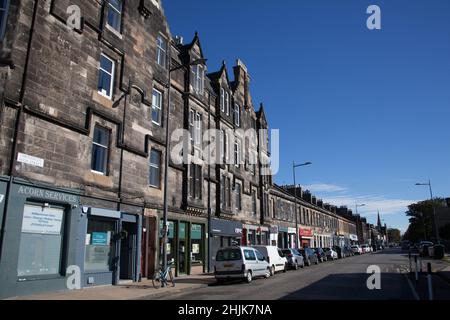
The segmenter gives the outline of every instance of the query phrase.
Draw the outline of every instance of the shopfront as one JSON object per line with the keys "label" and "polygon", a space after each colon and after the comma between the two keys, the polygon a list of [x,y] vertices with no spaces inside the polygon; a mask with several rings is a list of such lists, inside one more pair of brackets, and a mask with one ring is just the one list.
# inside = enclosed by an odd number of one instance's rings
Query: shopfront
{"label": "shopfront", "polygon": [[288,230],[288,247],[291,248],[296,248],[297,244],[296,238],[297,236],[296,229],[294,228],[289,227]]}
{"label": "shopfront", "polygon": [[215,263],[215,260],[217,252],[220,248],[227,247],[235,245],[242,245],[242,239],[244,234],[243,229],[243,224],[237,221],[231,221],[219,219],[211,219],[211,248],[210,265],[213,267]]}
{"label": "shopfront", "polygon": [[[206,253],[207,249],[206,244],[206,228],[205,224],[190,221],[170,220],[168,222],[168,238],[166,244],[166,250],[168,262],[173,261],[175,266],[175,275],[177,276],[199,274],[206,272]],[[163,225],[163,221],[160,219],[159,228],[160,232],[159,237],[159,243],[162,244]],[[162,256],[162,246],[160,246],[160,256]]]}
{"label": "shopfront", "polygon": [[278,246],[278,226],[271,226],[269,229],[269,236],[270,238],[269,245],[274,246]]}
{"label": "shopfront", "polygon": [[4,208],[6,201],[6,196],[8,179],[5,177],[0,176],[0,227],[1,227],[3,222]]}
{"label": "shopfront", "polygon": [[302,248],[304,248],[311,247],[313,239],[313,230],[309,228],[299,228],[300,244]]}
{"label": "shopfront", "polygon": [[288,228],[286,227],[278,227],[278,247],[282,249],[288,248],[289,246],[289,239]]}
{"label": "shopfront", "polygon": [[0,298],[61,290],[67,290],[66,279],[66,271],[69,266],[83,266],[82,254],[83,242],[80,236],[81,219],[82,213],[79,206],[79,195],[76,190],[62,189],[56,189],[35,185],[31,185],[24,181],[18,180],[11,185],[6,208],[5,182],[0,182],[0,206],[5,230],[0,261]]}
{"label": "shopfront", "polygon": [[249,245],[247,246],[256,245],[268,245],[269,243],[270,236],[269,235],[269,229],[268,227],[253,225],[244,224],[243,227],[242,245]]}
{"label": "shopfront", "polygon": [[88,213],[83,220],[85,227],[84,274],[84,286],[91,286],[117,284],[123,281],[138,281],[140,276],[140,261],[141,257],[140,252],[141,233],[140,233],[142,222],[141,216],[102,208],[82,207]]}

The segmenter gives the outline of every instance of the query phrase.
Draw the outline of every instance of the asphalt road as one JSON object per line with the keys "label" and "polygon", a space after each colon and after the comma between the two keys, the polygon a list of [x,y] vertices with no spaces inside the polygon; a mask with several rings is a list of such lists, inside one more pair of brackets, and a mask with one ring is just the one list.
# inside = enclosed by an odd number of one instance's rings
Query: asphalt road
{"label": "asphalt road", "polygon": [[[279,273],[268,279],[256,279],[250,284],[238,282],[219,285],[215,283],[203,288],[192,290],[174,295],[159,297],[165,300],[273,300],[281,299],[286,300],[389,300],[414,300],[415,296],[404,275],[409,265],[407,256],[397,249],[390,249],[380,252],[372,253],[324,263],[285,273]],[[367,286],[367,279],[371,276],[367,272],[367,267],[377,265],[381,271],[381,290],[369,290]]]}

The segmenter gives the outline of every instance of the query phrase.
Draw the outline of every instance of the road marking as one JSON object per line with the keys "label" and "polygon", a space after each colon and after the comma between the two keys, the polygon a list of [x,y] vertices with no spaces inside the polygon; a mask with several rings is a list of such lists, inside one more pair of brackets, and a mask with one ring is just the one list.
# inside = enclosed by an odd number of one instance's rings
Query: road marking
{"label": "road marking", "polygon": [[414,287],[414,286],[408,277],[409,276],[404,275],[404,276],[407,281],[414,296],[417,301],[420,301],[420,297],[418,296],[417,292]]}

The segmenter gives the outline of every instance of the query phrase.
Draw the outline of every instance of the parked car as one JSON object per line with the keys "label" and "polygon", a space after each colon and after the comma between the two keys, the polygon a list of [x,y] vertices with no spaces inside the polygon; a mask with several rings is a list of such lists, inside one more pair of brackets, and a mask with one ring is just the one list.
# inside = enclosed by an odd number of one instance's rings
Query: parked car
{"label": "parked car", "polygon": [[317,265],[319,261],[317,256],[314,250],[310,248],[303,248],[305,249],[300,249],[299,252],[303,255],[305,263],[305,265],[309,266],[313,265],[311,264],[313,263]]}
{"label": "parked car", "polygon": [[332,249],[337,253],[338,259],[342,259],[346,257],[345,255],[344,248],[344,247],[337,246],[333,246]]}
{"label": "parked car", "polygon": [[255,248],[263,254],[270,266],[270,273],[272,277],[276,272],[281,271],[286,272],[288,267],[288,262],[286,258],[282,252],[279,248],[275,246],[270,246],[256,245],[251,247]]}
{"label": "parked car", "polygon": [[365,244],[361,246],[361,249],[363,254],[371,252],[370,251],[370,249],[368,245]]}
{"label": "parked car", "polygon": [[305,264],[304,260],[303,255],[293,248],[288,248],[290,249],[282,249],[282,252],[286,258],[288,263],[288,267],[292,268],[296,271],[299,267],[304,268]]}
{"label": "parked car", "polygon": [[364,252],[362,252],[362,248],[358,245],[352,245],[351,248],[354,254],[356,255],[360,255]]}
{"label": "parked car", "polygon": [[323,248],[324,251],[326,255],[328,260],[334,260],[338,259],[338,255],[336,251],[331,248]]}
{"label": "parked car", "polygon": [[243,279],[248,283],[252,282],[253,278],[260,277],[270,278],[270,265],[266,260],[264,255],[254,248],[248,247],[242,247],[234,246],[236,247],[222,248],[217,252],[214,270],[215,279],[220,283],[231,279]]}
{"label": "parked car", "polygon": [[344,246],[344,253],[346,257],[349,257],[354,256],[354,253],[351,247],[347,246]]}
{"label": "parked car", "polygon": [[326,253],[325,252],[322,248],[316,248],[314,249],[318,258],[320,262],[324,262],[328,260],[327,257]]}

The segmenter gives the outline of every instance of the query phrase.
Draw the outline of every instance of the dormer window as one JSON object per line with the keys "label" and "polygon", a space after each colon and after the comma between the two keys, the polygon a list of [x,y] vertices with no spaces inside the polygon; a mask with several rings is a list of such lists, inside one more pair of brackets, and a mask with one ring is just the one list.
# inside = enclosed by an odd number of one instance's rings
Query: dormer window
{"label": "dormer window", "polygon": [[109,0],[108,2],[107,15],[107,24],[113,28],[115,30],[120,33],[121,31],[122,8],[122,0]]}
{"label": "dormer window", "polygon": [[235,104],[234,111],[234,122],[236,126],[240,126],[240,106],[237,104]]}
{"label": "dormer window", "polygon": [[192,77],[192,82],[193,88],[196,93],[200,95],[203,95],[204,89],[205,69],[203,65],[195,65],[191,67]]}

